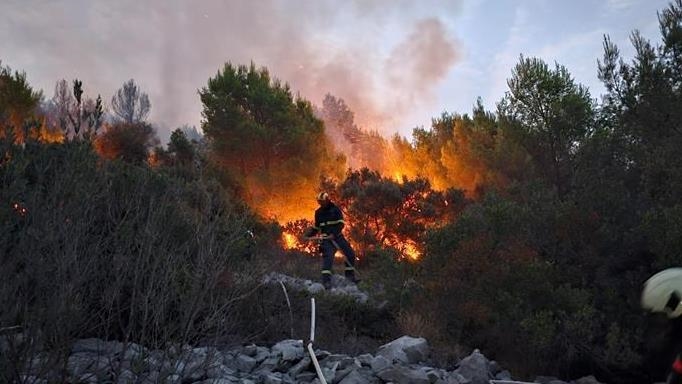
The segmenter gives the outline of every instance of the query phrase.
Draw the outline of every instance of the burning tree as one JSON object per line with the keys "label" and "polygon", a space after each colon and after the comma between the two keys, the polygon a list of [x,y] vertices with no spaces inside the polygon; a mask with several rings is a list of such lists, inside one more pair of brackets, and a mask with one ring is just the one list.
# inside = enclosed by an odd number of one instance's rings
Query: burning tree
{"label": "burning tree", "polygon": [[443,113],[439,118],[433,119],[431,129],[417,128],[413,130],[411,142],[404,138],[396,135],[391,142],[392,154],[391,168],[384,171],[400,180],[404,175],[411,178],[420,177],[427,178],[434,189],[446,191],[449,187],[465,190],[468,196],[483,196],[485,189],[503,189],[513,180],[525,179],[532,170],[529,153],[519,144],[517,128],[507,120],[500,119],[494,114],[486,111],[479,99],[472,115],[451,113]]}
{"label": "burning tree", "polygon": [[35,119],[38,106],[43,93],[33,90],[26,80],[26,74],[18,71],[13,72],[9,67],[3,67],[0,61],[0,137],[13,137],[18,141],[23,141],[26,135],[25,131],[31,128]]}
{"label": "burning tree", "polygon": [[[442,191],[432,189],[428,180],[423,178],[409,179],[405,177],[399,182],[367,168],[359,170],[349,170],[344,180],[340,182],[328,179],[322,181],[320,189],[327,191],[332,199],[343,211],[345,220],[345,232],[349,235],[349,239],[360,255],[380,249],[391,249],[403,258],[414,260],[420,259],[424,235],[427,230],[441,226],[454,220],[468,202],[462,190],[452,188]],[[283,227],[283,245],[287,248],[310,253],[315,252],[315,246],[298,240],[306,228],[312,225],[311,220],[301,219],[286,223]],[[312,210],[308,215],[312,217]]]}
{"label": "burning tree", "polygon": [[361,253],[376,248],[389,247],[398,250],[402,256],[415,260],[420,257],[422,239],[427,229],[435,227],[453,219],[462,208],[466,201],[461,190],[449,189],[445,191],[437,191],[432,189],[428,180],[422,178],[410,179],[404,178],[400,183],[377,172],[365,168],[357,171],[349,171],[344,181],[340,183],[328,181],[322,186],[344,210],[350,238],[358,246]]}
{"label": "burning tree", "polygon": [[159,144],[154,128],[149,124],[140,122],[136,123],[127,123],[119,122],[111,125],[107,125],[104,131],[98,136],[94,142],[95,149],[100,156],[109,159],[120,159],[127,162],[140,164],[146,161],[149,156],[150,149]]}

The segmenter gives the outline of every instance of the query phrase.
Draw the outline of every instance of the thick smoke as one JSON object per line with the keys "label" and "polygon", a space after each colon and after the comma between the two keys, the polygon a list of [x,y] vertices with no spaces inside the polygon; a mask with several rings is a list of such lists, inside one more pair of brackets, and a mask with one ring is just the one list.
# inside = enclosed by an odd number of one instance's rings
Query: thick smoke
{"label": "thick smoke", "polygon": [[0,35],[12,37],[0,40],[0,50],[4,64],[26,71],[32,84],[50,96],[56,79],[77,77],[83,80],[86,92],[93,96],[99,92],[107,102],[123,82],[132,78],[149,94],[152,102],[151,119],[169,130],[186,123],[199,124],[201,108],[196,91],[228,61],[238,64],[254,63],[269,68],[273,76],[289,83],[293,90],[319,105],[327,92],[344,99],[355,113],[358,126],[393,133],[406,113],[433,101],[433,91],[459,57],[457,44],[440,15],[458,12],[459,1],[358,1],[345,2],[298,0],[227,1],[223,0],[186,1],[182,0],[56,1],[32,0],[27,1],[9,0],[0,4]]}
{"label": "thick smoke", "polygon": [[389,83],[398,91],[397,96],[387,100],[389,104],[389,110],[405,110],[411,106],[432,101],[431,91],[434,85],[445,76],[453,63],[458,57],[458,53],[454,45],[448,36],[445,26],[437,19],[433,18],[419,21],[406,39],[394,48],[386,62],[386,71]]}

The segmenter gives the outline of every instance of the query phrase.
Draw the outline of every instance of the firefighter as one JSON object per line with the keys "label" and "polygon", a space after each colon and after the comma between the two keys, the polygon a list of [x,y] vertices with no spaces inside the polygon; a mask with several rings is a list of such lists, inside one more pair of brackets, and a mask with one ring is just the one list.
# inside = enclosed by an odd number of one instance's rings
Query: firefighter
{"label": "firefighter", "polygon": [[[652,312],[660,312],[664,313],[671,319],[680,319],[682,314],[682,268],[671,268],[662,271],[654,275],[645,282],[642,294],[641,303],[643,308]],[[682,384],[682,351],[678,350],[667,379],[667,384]]]}
{"label": "firefighter", "polygon": [[315,216],[314,227],[308,229],[305,234],[306,238],[313,240],[317,234],[320,241],[320,250],[323,256],[321,276],[322,283],[326,289],[331,289],[331,283],[333,259],[336,250],[340,250],[345,256],[345,275],[346,279],[354,283],[359,281],[355,276],[355,253],[341,232],[344,227],[344,221],[342,212],[330,199],[328,193],[324,192],[320,192],[316,197],[319,207],[315,212]]}

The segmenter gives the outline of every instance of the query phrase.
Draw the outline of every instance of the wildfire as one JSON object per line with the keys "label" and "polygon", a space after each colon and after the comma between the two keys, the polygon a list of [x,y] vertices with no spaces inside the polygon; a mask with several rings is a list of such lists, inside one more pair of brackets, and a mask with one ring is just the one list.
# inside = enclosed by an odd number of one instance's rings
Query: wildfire
{"label": "wildfire", "polygon": [[411,261],[418,261],[421,256],[421,252],[417,249],[415,245],[409,242],[403,243],[403,247],[402,251],[405,256]]}
{"label": "wildfire", "polygon": [[287,232],[283,232],[282,235],[283,246],[287,249],[300,249],[301,245],[295,235]]}
{"label": "wildfire", "polygon": [[[247,177],[245,181],[245,190],[249,191],[247,199],[249,205],[261,215],[279,222],[285,229],[282,233],[279,242],[284,249],[301,251],[306,254],[316,254],[318,243],[303,241],[299,237],[305,228],[291,224],[304,220],[311,220],[317,206],[313,197],[319,185],[312,183],[304,183],[293,186],[284,181],[280,181],[276,189],[263,184],[259,178]],[[357,166],[365,166],[380,173],[382,178],[390,178],[398,184],[420,177],[427,178],[433,191],[442,191],[451,185],[445,185],[445,177],[437,172],[442,171],[442,167],[428,166],[428,162],[418,157],[427,155],[412,149],[404,149],[400,152],[390,145],[374,147],[372,154],[381,154],[384,161],[368,164],[360,162]],[[358,255],[364,254],[373,247],[387,247],[397,251],[401,259],[412,262],[418,262],[422,257],[421,244],[408,234],[379,236],[373,241],[353,239],[350,235],[350,229],[359,226],[379,226],[372,229],[381,232],[385,230],[391,232],[381,218],[371,224],[361,223],[353,223],[353,215],[345,215],[347,238]],[[411,212],[421,212],[422,206],[421,201],[429,198],[431,191],[423,191],[408,197],[403,201],[403,210]],[[450,201],[442,201],[445,206],[451,205]],[[365,161],[372,156],[363,156]],[[343,257],[338,251],[336,257]],[[433,222],[425,225],[437,225]],[[347,156],[352,157],[352,153]]]}
{"label": "wildfire", "polygon": [[[282,231],[281,243],[284,248],[288,250],[297,250],[306,253],[312,254],[316,248],[315,244],[301,243],[296,235],[287,231]],[[421,258],[422,254],[417,247],[417,245],[411,241],[406,241],[402,242],[392,242],[392,246],[400,250],[402,257],[414,262],[419,260]],[[340,259],[344,258],[343,253],[338,250],[335,254],[335,258]],[[358,252],[357,244],[350,244]]]}
{"label": "wildfire", "polygon": [[60,130],[54,129],[49,129],[44,125],[42,125],[35,134],[37,138],[40,142],[47,143],[63,143],[65,140],[64,134]]}

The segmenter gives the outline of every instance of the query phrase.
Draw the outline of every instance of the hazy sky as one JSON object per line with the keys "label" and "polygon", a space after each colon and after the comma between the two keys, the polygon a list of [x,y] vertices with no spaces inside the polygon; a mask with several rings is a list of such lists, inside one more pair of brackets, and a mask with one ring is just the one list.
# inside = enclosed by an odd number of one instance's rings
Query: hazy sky
{"label": "hazy sky", "polygon": [[658,44],[659,36],[656,12],[668,6],[668,0],[348,0],[344,1],[318,0],[0,0],[0,58],[3,64],[26,72],[30,83],[51,99],[57,79],[83,79],[86,95],[94,97],[99,93],[108,102],[115,90],[131,77],[149,94],[152,104],[151,120],[160,127],[160,136],[166,141],[170,130],[183,124],[200,125],[202,107],[196,91],[227,62],[266,66],[274,76],[289,83],[294,90],[318,105],[327,92],[344,99],[356,113],[356,119],[361,125],[388,133],[398,132],[407,137],[415,126],[426,126],[443,111],[469,113],[477,97],[482,97],[485,105],[492,109],[506,91],[506,80],[521,53],[565,65],[577,81],[589,87],[595,99],[603,90],[597,79],[597,59],[601,57],[603,34],[609,34],[628,60],[633,56],[628,34],[636,28]]}

